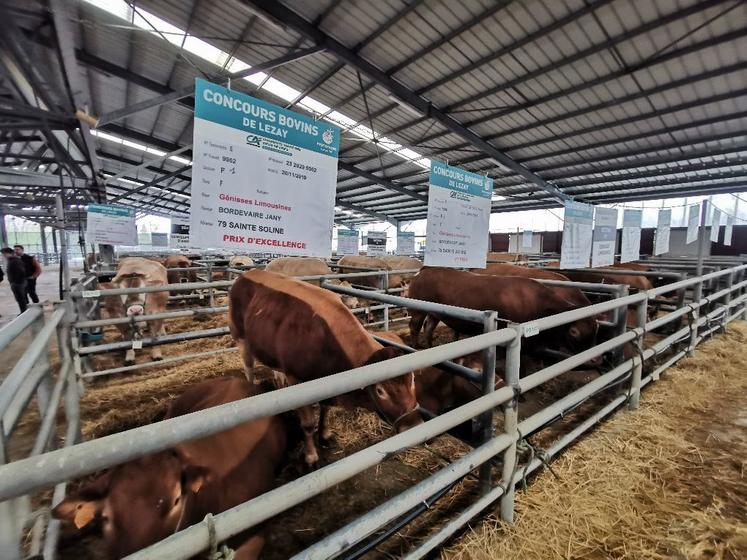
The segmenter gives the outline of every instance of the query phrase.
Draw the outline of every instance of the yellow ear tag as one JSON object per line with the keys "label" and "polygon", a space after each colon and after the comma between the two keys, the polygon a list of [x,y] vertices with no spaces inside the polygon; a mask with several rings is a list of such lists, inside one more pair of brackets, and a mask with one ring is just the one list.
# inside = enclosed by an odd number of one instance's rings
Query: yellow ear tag
{"label": "yellow ear tag", "polygon": [[74,518],[74,523],[76,528],[80,529],[88,524],[95,517],[96,511],[96,505],[92,502],[86,502],[81,504],[76,508],[76,512]]}

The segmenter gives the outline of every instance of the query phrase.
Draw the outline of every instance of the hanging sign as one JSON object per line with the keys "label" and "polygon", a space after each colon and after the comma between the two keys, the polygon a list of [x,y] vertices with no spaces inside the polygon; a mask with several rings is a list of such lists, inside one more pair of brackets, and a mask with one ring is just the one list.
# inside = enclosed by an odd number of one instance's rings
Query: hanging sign
{"label": "hanging sign", "polygon": [[710,234],[710,241],[717,242],[719,237],[720,225],[721,211],[714,207],[713,212]]}
{"label": "hanging sign", "polygon": [[430,170],[426,242],[424,262],[428,266],[485,268],[489,237],[489,227],[493,182],[490,178],[439,162],[432,160]]}
{"label": "hanging sign", "polygon": [[533,234],[532,230],[524,230],[522,233],[522,243],[521,245],[522,249],[531,249],[533,245]]}
{"label": "hanging sign", "polygon": [[660,255],[669,252],[670,239],[671,217],[672,213],[671,209],[662,209],[659,212],[654,244],[654,255]]}
{"label": "hanging sign", "polygon": [[415,232],[407,232],[399,231],[397,234],[397,240],[396,255],[415,255]]}
{"label": "hanging sign", "polygon": [[169,247],[184,251],[188,251],[190,247],[190,223],[189,219],[181,218],[172,218],[169,242]]}
{"label": "hanging sign", "polygon": [[625,209],[623,216],[623,223],[621,245],[621,252],[620,263],[636,261],[640,258],[641,228],[642,222],[642,210]]}
{"label": "hanging sign", "polygon": [[733,230],[734,223],[735,219],[734,216],[728,216],[725,229],[724,245],[731,246]]}
{"label": "hanging sign", "polygon": [[151,245],[155,247],[168,247],[168,233],[163,233],[151,232]]}
{"label": "hanging sign", "polygon": [[592,246],[591,267],[609,266],[614,264],[618,211],[614,209],[597,207],[595,211],[595,220],[592,241]]}
{"label": "hanging sign", "polygon": [[280,255],[331,256],[331,251],[339,140],[339,128],[197,78],[195,97],[191,216],[192,245],[203,247],[224,247],[244,252],[267,252]]}
{"label": "hanging sign", "polygon": [[583,268],[588,266],[592,248],[592,231],[594,211],[594,206],[574,201],[567,201],[565,205],[563,234],[561,248],[561,268]]}
{"label": "hanging sign", "polygon": [[356,230],[338,228],[337,233],[338,233],[337,252],[338,255],[358,255],[359,249],[358,242],[359,244],[359,232]]}
{"label": "hanging sign", "polygon": [[686,238],[686,244],[689,244],[695,241],[698,237],[698,225],[700,213],[701,204],[697,204],[689,207]]}
{"label": "hanging sign", "polygon": [[381,256],[386,255],[387,232],[381,232],[369,231],[367,234],[367,256]]}
{"label": "hanging sign", "polygon": [[87,238],[90,243],[100,244],[138,246],[138,240],[134,209],[126,208],[118,206],[97,204],[89,204],[87,211]]}

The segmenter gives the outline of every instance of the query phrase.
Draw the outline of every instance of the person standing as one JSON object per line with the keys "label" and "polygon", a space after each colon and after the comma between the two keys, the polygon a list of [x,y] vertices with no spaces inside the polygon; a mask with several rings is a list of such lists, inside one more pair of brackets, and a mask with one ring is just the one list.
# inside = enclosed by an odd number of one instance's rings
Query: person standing
{"label": "person standing", "polygon": [[28,301],[27,296],[26,273],[23,261],[15,254],[13,249],[6,247],[1,250],[6,265],[5,272],[12,292],[18,304],[21,313],[26,312]]}
{"label": "person standing", "polygon": [[14,245],[14,249],[16,256],[20,258],[23,263],[26,275],[26,290],[29,297],[33,303],[39,303],[39,299],[36,290],[36,282],[42,271],[41,266],[36,257],[25,253],[23,245]]}

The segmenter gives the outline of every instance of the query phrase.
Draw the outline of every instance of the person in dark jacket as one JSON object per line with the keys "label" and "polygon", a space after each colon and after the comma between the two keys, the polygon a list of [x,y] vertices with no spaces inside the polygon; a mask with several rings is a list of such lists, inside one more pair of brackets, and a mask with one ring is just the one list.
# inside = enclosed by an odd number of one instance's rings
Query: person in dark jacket
{"label": "person in dark jacket", "polygon": [[5,270],[11,290],[18,304],[21,314],[27,309],[28,301],[26,287],[26,271],[22,260],[17,256],[11,248],[6,247],[1,250],[6,265]]}
{"label": "person in dark jacket", "polygon": [[23,263],[26,274],[26,290],[28,295],[33,303],[39,303],[39,299],[36,290],[36,282],[42,271],[41,266],[36,257],[25,253],[23,245],[14,245],[15,254],[20,258]]}

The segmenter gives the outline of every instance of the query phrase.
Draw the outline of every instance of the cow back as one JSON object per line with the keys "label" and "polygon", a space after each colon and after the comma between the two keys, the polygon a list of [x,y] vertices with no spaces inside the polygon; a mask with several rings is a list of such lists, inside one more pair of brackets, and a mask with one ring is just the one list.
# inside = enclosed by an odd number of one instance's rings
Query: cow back
{"label": "cow back", "polygon": [[343,303],[337,295],[308,283],[299,281],[276,273],[253,269],[241,275],[231,288],[229,299],[229,327],[234,338],[245,340],[253,355],[266,365],[303,381],[313,379],[362,365],[375,352],[381,348]]}
{"label": "cow back", "polygon": [[[341,273],[353,273],[362,272],[358,268],[365,268],[381,270],[389,270],[389,266],[383,258],[360,255],[347,255],[339,259],[338,263]],[[351,283],[374,288],[380,288],[381,275],[372,275],[350,278]],[[347,266],[356,268],[344,268]]]}
{"label": "cow back", "polygon": [[321,259],[313,257],[283,257],[272,260],[264,269],[269,272],[273,272],[293,277],[299,276],[327,275],[333,273],[328,265]]}

